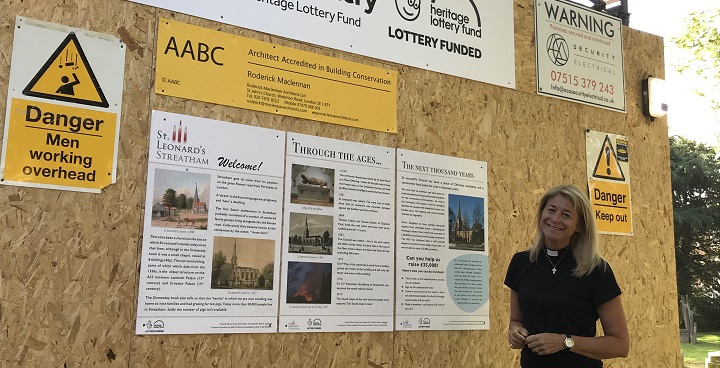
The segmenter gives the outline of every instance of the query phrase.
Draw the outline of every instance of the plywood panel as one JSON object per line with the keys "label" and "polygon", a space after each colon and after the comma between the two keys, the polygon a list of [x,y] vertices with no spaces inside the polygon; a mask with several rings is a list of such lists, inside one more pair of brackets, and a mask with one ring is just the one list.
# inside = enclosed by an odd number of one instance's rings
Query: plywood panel
{"label": "plywood panel", "polygon": [[[602,248],[613,266],[624,293],[623,299],[633,342],[629,358],[606,361],[606,367],[680,367],[667,129],[664,118],[649,124],[640,111],[640,80],[649,74],[663,77],[662,39],[624,27],[627,114],[535,95],[534,25],[533,3],[528,0],[515,0],[516,91],[315,46],[124,1],[98,0],[49,0],[41,2],[5,0],[0,18],[0,99],[5,102],[15,15],[19,15],[115,35],[126,43],[127,49],[117,182],[98,195],[0,186],[0,333],[0,366],[44,367],[48,366],[201,367],[519,367],[519,352],[507,348],[508,289],[501,284],[512,253],[526,248],[533,238],[533,219],[538,199],[547,188],[564,182],[585,186],[585,129],[591,129],[629,136],[631,152],[634,237],[601,236]],[[488,161],[491,329],[487,331],[437,331],[382,333],[250,334],[147,336],[133,335],[147,161],[150,111],[154,109],[319,136]],[[161,16],[242,36],[398,71],[398,134],[389,134],[158,95],[153,92],[157,24]]]}
{"label": "plywood panel", "polygon": [[[118,181],[100,194],[91,194],[0,186],[0,204],[3,231],[0,236],[1,257],[0,316],[2,328],[0,347],[0,365],[30,367],[127,366],[130,340],[132,336],[137,277],[137,250],[140,233],[139,227],[145,176],[140,163],[146,159],[149,94],[148,82],[138,76],[138,70],[152,69],[151,55],[140,56],[137,52],[128,52],[126,59],[126,73],[119,152]],[[137,6],[124,2],[70,1],[26,2],[4,2],[0,23],[2,27],[0,52],[2,56],[0,98],[5,102],[15,16],[19,15],[115,35],[121,27],[133,31],[140,40],[147,27],[149,17]],[[1,111],[4,119],[4,104]]]}

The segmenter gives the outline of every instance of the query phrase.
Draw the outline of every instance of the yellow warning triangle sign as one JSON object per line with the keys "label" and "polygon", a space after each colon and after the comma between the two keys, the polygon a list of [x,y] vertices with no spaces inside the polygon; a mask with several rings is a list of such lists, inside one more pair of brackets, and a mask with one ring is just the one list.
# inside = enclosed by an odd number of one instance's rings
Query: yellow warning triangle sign
{"label": "yellow warning triangle sign", "polygon": [[594,178],[601,178],[619,181],[625,181],[624,175],[618,161],[617,156],[608,135],[606,135],[597,160],[593,174]]}
{"label": "yellow warning triangle sign", "polygon": [[63,101],[74,103],[108,108],[109,104],[100,87],[74,32],[71,32],[59,46],[22,92],[24,95]]}

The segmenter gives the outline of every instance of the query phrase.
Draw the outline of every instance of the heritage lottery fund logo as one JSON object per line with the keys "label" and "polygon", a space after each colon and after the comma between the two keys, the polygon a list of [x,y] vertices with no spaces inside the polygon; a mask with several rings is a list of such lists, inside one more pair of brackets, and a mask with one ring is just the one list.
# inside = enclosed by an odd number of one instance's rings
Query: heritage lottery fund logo
{"label": "heritage lottery fund logo", "polygon": [[[420,19],[428,19],[430,27],[440,28],[439,34],[457,35],[471,38],[470,43],[482,38],[480,13],[474,0],[468,0],[453,4],[453,7],[436,4],[437,0],[431,0],[429,4],[429,18],[420,18],[423,8],[428,8],[421,6],[421,0],[395,0],[397,11],[401,18],[409,22],[420,22]],[[388,37],[425,47],[428,47],[477,59],[482,58],[482,51],[475,47],[414,31],[388,26]]]}
{"label": "heritage lottery fund logo", "polygon": [[[430,26],[437,27],[452,33],[465,35],[477,38],[481,38],[481,21],[479,12],[474,0],[467,0],[469,4],[461,8],[442,6],[436,4],[436,0],[431,0],[429,8],[430,14]],[[395,0],[396,8],[400,16],[407,21],[416,21],[421,13],[421,0]]]}
{"label": "heritage lottery fund logo", "polygon": [[[348,5],[347,11],[335,10],[297,0],[293,1],[281,0],[254,0],[278,8],[284,12],[298,12],[304,15],[323,19],[333,24],[345,25],[362,28],[363,15],[371,15],[375,9],[377,0],[339,0],[334,2]],[[429,9],[430,17],[421,19],[427,19],[432,27],[440,28],[441,32],[468,37],[474,40],[482,38],[480,13],[474,0],[460,1],[462,5],[454,4],[450,7],[446,4],[442,5],[436,4],[439,0],[430,0]],[[482,51],[475,47],[414,31],[398,28],[388,25],[388,37],[421,46],[437,49],[478,59],[482,57]],[[422,12],[421,0],[395,0],[396,9],[401,18],[410,22],[418,21]],[[355,10],[360,8],[362,12]]]}

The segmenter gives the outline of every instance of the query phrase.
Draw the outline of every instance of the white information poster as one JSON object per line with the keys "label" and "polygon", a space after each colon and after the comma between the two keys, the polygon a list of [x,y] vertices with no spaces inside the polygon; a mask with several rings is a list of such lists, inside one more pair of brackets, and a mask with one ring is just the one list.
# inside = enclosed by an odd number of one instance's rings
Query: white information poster
{"label": "white information poster", "polygon": [[[514,32],[513,0],[501,0],[424,1],[414,0],[390,0],[386,1],[368,0],[323,1],[315,0],[252,0],[248,1],[226,0],[132,0],[140,3],[306,42],[425,69],[458,76],[515,89]],[[348,82],[363,80],[368,77],[342,68],[334,68],[334,73],[347,78]],[[309,68],[308,75],[324,65],[314,65],[303,60],[286,60],[289,64]],[[215,50],[211,40],[206,40],[207,49]],[[192,57],[192,50],[188,54],[183,57]]]}
{"label": "white information poster", "polygon": [[279,332],[330,332],[393,331],[394,219],[394,182],[395,154],[394,149],[312,136],[288,133],[286,163],[284,227]]}
{"label": "white information poster", "polygon": [[397,149],[397,230],[396,315],[395,330],[474,330],[489,329],[489,279],[487,209],[487,164],[483,162]]}
{"label": "white information poster", "polygon": [[537,87],[537,93],[623,112],[626,110],[622,36],[622,28],[620,19],[573,2],[560,0],[535,0]]}
{"label": "white information poster", "polygon": [[282,209],[282,186],[285,132],[156,111],[152,112],[147,186],[136,327],[136,334],[261,333],[276,332],[278,283],[279,276],[275,269],[279,263]]}

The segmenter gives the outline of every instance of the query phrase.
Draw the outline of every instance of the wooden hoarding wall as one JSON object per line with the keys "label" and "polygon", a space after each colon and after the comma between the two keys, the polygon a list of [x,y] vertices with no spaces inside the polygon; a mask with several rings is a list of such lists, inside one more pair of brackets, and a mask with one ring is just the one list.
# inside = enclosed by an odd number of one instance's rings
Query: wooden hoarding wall
{"label": "wooden hoarding wall", "polygon": [[[585,129],[593,129],[627,136],[631,147],[634,233],[633,237],[601,236],[602,249],[618,276],[632,339],[629,358],[606,361],[608,367],[680,367],[667,124],[664,118],[649,124],[640,111],[640,85],[642,77],[664,75],[663,39],[624,27],[627,114],[536,95],[533,4],[527,0],[515,0],[516,90],[508,89],[296,42],[125,1],[113,0],[64,0],[32,1],[8,0],[0,14],[0,101],[6,100],[15,19],[17,15],[113,35],[127,43],[123,105],[118,156],[117,183],[96,194],[0,186],[0,366],[7,367],[429,367],[518,367],[519,352],[507,348],[508,289],[501,284],[512,253],[526,248],[532,239],[534,210],[541,193],[560,182],[585,186]],[[491,326],[489,331],[441,331],[386,333],[253,334],[138,336],[134,332],[143,203],[145,192],[150,112],[154,109],[319,136],[488,161]],[[398,71],[398,134],[390,134],[157,95],[153,91],[157,23],[161,17],[383,68]],[[0,106],[0,116],[5,117],[7,106]]]}

